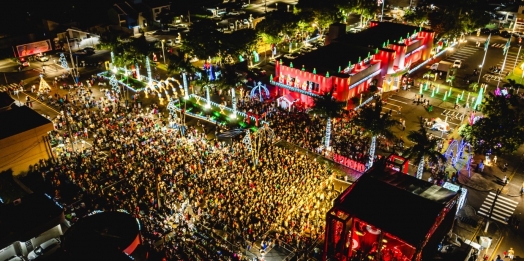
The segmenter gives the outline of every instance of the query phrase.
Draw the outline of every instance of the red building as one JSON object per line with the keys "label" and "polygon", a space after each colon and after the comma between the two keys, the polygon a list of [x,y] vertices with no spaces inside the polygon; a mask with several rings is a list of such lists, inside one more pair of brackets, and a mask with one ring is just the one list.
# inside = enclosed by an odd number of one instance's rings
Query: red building
{"label": "red building", "polygon": [[376,164],[349,187],[334,201],[334,206],[326,213],[326,234],[323,260],[351,260],[410,261],[429,260],[437,254],[439,244],[447,233],[451,230],[456,211],[459,194],[455,192],[401,172],[404,164],[400,161],[396,164],[397,159],[389,159],[386,163]]}
{"label": "red building", "polygon": [[402,76],[407,73],[411,64],[430,58],[433,45],[434,32],[424,29],[408,25],[386,22],[371,22],[370,28],[358,33],[338,33],[346,31],[344,24],[335,24],[331,26],[326,45],[294,59],[282,58],[276,62],[275,74],[270,82],[278,88],[278,96],[285,96],[289,94],[307,107],[313,106],[313,97],[333,90],[335,98],[340,101],[347,101],[365,91],[374,80],[381,91],[389,91],[399,89]]}

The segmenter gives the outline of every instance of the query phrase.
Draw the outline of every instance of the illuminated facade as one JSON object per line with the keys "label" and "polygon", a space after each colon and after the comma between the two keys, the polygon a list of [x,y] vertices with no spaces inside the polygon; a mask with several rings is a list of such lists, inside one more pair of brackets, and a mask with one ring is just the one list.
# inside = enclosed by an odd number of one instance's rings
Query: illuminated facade
{"label": "illuminated facade", "polygon": [[402,80],[402,76],[406,74],[411,64],[430,58],[433,45],[434,32],[424,29],[412,26],[387,22],[372,22],[369,28],[359,33],[340,35],[328,44],[313,51],[293,59],[283,58],[276,62],[275,73],[270,82],[278,88],[278,96],[284,96],[290,94],[304,106],[309,107],[313,105],[312,98],[332,90],[335,98],[340,101],[347,101],[365,91],[373,83],[383,91],[390,91],[398,89]]}
{"label": "illuminated facade", "polygon": [[438,249],[438,245],[446,234],[451,230],[456,211],[459,193],[413,177],[393,168],[389,168],[390,163],[376,164],[349,187],[335,200],[333,208],[326,213],[326,233],[324,255],[323,260],[374,260],[387,261],[392,260],[412,261],[427,260],[434,256]]}

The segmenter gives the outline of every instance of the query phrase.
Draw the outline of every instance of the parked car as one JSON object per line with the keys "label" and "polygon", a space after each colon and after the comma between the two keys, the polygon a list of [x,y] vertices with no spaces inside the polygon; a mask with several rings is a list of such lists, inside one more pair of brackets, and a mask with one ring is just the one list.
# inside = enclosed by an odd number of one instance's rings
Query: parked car
{"label": "parked car", "polygon": [[494,29],[489,32],[493,35],[499,35],[500,34],[500,30],[498,29]]}
{"label": "parked car", "polygon": [[285,54],[284,57],[290,59],[294,59],[298,56],[295,56],[291,54]]}
{"label": "parked car", "polygon": [[74,57],[75,56],[82,56],[87,55],[87,52],[84,50],[78,50],[72,53]]}
{"label": "parked car", "polygon": [[18,60],[18,62],[21,66],[25,67],[29,67],[30,65],[29,61],[23,57],[20,57]]}
{"label": "parked car", "polygon": [[453,64],[453,68],[461,68],[462,61],[460,60],[455,60]]}
{"label": "parked car", "polygon": [[94,54],[95,52],[95,48],[93,47],[86,47],[83,49],[86,53],[86,54],[91,55],[89,54]]}
{"label": "parked car", "polygon": [[180,38],[176,37],[178,38],[175,38],[175,42],[174,40],[175,44],[180,44],[181,42]]}
{"label": "parked car", "polygon": [[249,20],[247,19],[243,19],[243,24],[248,25],[249,25]]}
{"label": "parked car", "polygon": [[245,3],[242,3],[241,8],[246,8],[250,5],[249,4]]}
{"label": "parked car", "polygon": [[227,14],[230,15],[237,16],[241,14],[237,11],[232,11]]}
{"label": "parked car", "polygon": [[236,29],[235,28],[235,24],[233,23],[229,23],[229,28],[232,30]]}
{"label": "parked car", "polygon": [[29,253],[27,257],[29,261],[35,260],[35,259],[50,255],[51,254],[55,252],[60,246],[60,240],[56,238],[53,238],[41,244],[32,251]]}
{"label": "parked car", "polygon": [[434,70],[433,71],[438,69],[439,63],[435,63],[430,66],[430,70]]}
{"label": "parked car", "polygon": [[48,57],[41,53],[38,53],[35,57],[35,59],[39,61],[44,62],[48,61],[49,59]]}
{"label": "parked car", "polygon": [[480,34],[489,34],[491,30],[487,28],[482,28],[480,32],[482,33]]}
{"label": "parked car", "polygon": [[507,38],[511,37],[511,34],[507,31],[502,31],[500,34],[502,37]]}
{"label": "parked car", "polygon": [[172,39],[168,39],[166,42],[166,46],[172,47],[174,45],[174,41]]}
{"label": "parked car", "polygon": [[257,74],[260,75],[264,76],[266,75],[266,71],[262,69],[258,68],[254,67],[256,68],[252,68],[252,71]]}

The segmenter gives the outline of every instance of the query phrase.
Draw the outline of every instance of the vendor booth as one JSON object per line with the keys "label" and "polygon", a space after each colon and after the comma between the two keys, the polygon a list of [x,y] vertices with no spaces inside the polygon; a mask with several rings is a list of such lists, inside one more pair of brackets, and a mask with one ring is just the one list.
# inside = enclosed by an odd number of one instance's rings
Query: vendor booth
{"label": "vendor booth", "polygon": [[446,233],[451,230],[457,207],[458,193],[403,173],[386,165],[394,159],[388,159],[384,163],[376,164],[349,187],[335,200],[333,208],[326,214],[326,236],[323,260],[373,260],[388,261],[393,260],[412,261],[427,260],[435,255],[438,250],[438,245]]}

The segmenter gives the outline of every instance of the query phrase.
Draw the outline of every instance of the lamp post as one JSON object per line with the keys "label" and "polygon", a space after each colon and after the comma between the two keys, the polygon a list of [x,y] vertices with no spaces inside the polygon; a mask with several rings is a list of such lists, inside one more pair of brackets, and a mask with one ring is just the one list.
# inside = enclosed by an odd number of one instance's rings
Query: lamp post
{"label": "lamp post", "polygon": [[162,39],[161,43],[162,47],[162,51],[164,64],[166,64],[165,56],[165,52],[164,49],[165,51],[164,45],[165,39]]}

